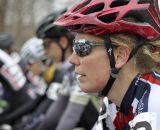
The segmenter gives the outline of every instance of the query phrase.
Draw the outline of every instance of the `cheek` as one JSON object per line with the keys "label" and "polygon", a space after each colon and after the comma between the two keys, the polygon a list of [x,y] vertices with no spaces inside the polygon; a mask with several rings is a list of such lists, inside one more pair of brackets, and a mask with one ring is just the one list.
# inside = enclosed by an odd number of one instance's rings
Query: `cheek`
{"label": "cheek", "polygon": [[101,53],[97,54],[96,53],[94,57],[88,57],[88,61],[86,58],[87,61],[83,63],[85,67],[86,66],[89,66],[86,69],[86,74],[89,82],[87,83],[90,84],[90,90],[93,92],[99,92],[104,88],[108,81],[110,74],[110,65],[107,58],[106,51],[104,52],[102,51]]}
{"label": "cheek", "polygon": [[49,49],[45,51],[48,53],[46,53],[48,57],[55,59],[53,60],[58,60],[61,54],[61,52],[60,48],[59,48],[56,46],[52,45],[50,48],[47,48]]}
{"label": "cheek", "polygon": [[60,47],[56,44],[54,44],[50,50],[54,56],[57,56],[61,55],[61,51]]}
{"label": "cheek", "polygon": [[107,83],[107,82],[109,78],[110,73],[109,68],[108,69],[106,64],[103,65],[99,63],[100,64],[92,68],[92,71],[88,74],[89,76],[88,75],[90,82],[91,80],[92,86],[96,91],[96,92],[100,92],[102,89],[103,91],[103,89]]}

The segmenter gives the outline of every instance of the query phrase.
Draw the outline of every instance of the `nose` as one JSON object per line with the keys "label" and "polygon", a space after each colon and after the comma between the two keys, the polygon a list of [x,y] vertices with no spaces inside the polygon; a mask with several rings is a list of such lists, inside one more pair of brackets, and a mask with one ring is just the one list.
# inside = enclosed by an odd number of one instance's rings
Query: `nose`
{"label": "nose", "polygon": [[80,62],[78,56],[74,53],[73,52],[69,59],[70,63],[75,65],[76,66],[80,65]]}

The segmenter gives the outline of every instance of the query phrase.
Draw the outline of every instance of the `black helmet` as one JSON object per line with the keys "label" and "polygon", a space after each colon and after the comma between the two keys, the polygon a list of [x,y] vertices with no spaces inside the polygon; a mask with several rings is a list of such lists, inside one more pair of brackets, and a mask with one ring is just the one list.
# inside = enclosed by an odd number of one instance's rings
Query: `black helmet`
{"label": "black helmet", "polygon": [[14,41],[12,36],[10,35],[12,34],[6,33],[0,33],[0,48],[3,49],[8,49],[13,45]]}
{"label": "black helmet", "polygon": [[[66,32],[65,30],[67,29],[62,28],[58,29],[60,28],[52,23],[57,19],[59,15],[64,14],[62,13],[66,12],[66,8],[65,10],[63,10],[59,12],[54,12],[43,18],[38,25],[37,29],[36,30],[36,34],[38,38],[43,38],[41,39],[46,38],[52,38],[56,37],[61,34],[61,32]],[[54,32],[56,29],[56,33]],[[57,36],[55,36],[56,34]]]}
{"label": "black helmet", "polygon": [[[53,24],[54,22],[58,17],[59,16],[65,12],[66,12],[66,9],[63,10],[59,12],[54,12],[50,14],[44,18],[40,22],[37,28],[36,33],[37,37],[43,39],[47,38],[51,39],[57,43],[61,49],[62,51],[62,56],[61,61],[64,61],[64,56],[66,49],[70,46],[72,46],[72,44],[74,37],[73,33],[68,31],[66,28],[58,26]],[[60,37],[63,37],[61,36],[65,36],[68,40],[69,44],[70,43],[66,48],[64,48],[59,44]]]}
{"label": "black helmet", "polygon": [[65,9],[63,10],[58,12],[54,12],[43,18],[40,22],[37,28],[36,33],[37,37],[42,39],[46,38],[50,38],[56,40],[57,40],[62,36],[66,36],[71,44],[72,42],[74,37],[73,33],[69,32],[66,28],[58,26],[53,24],[56,19],[61,15],[66,12],[67,9]]}

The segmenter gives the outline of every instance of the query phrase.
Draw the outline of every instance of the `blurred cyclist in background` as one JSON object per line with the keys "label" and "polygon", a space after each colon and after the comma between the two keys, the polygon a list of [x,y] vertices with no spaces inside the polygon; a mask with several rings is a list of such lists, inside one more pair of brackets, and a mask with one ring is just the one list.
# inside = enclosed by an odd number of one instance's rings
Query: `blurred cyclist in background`
{"label": "blurred cyclist in background", "polygon": [[0,129],[10,130],[11,127],[8,125],[3,125],[6,124],[13,124],[16,119],[17,121],[17,114],[15,114],[16,110],[17,110],[27,104],[27,102],[29,102],[33,100],[33,97],[29,94],[28,93],[29,89],[27,89],[26,84],[26,79],[21,69],[7,53],[0,49],[0,89]]}
{"label": "blurred cyclist in background", "polygon": [[27,63],[26,70],[27,68],[26,75],[27,79],[32,83],[32,82],[38,86],[35,87],[32,89],[38,89],[34,92],[39,92],[40,95],[44,95],[44,94],[46,90],[47,85],[42,77],[42,75],[46,68],[44,64],[43,63],[44,60],[46,60],[46,57],[44,53],[43,41],[40,39],[36,39],[38,38],[34,37],[25,42],[21,49],[20,54],[22,58]]}
{"label": "blurred cyclist in background", "polygon": [[14,60],[19,64],[23,66],[24,62],[23,64],[23,60],[22,62],[18,51],[18,49],[17,51],[15,47],[14,49],[15,40],[14,42],[14,39],[10,33],[4,32],[0,34],[0,49],[4,50],[4,51],[10,55],[13,59]]}
{"label": "blurred cyclist in background", "polygon": [[47,58],[44,53],[43,41],[42,40],[35,37],[33,37],[24,43],[20,52],[21,58],[25,61],[26,65],[26,72],[25,72],[27,79],[30,84],[27,86],[31,88],[39,98],[40,99],[36,106],[34,106],[34,109],[28,114],[23,116],[21,120],[20,120],[14,125],[13,129],[17,130],[24,129],[28,130],[34,128],[36,125],[41,119],[43,115],[47,110],[47,109],[52,102],[53,101],[46,97],[46,93],[48,85],[45,81],[43,77],[43,74],[46,69],[49,66],[45,65],[44,61],[46,61],[46,57]]}
{"label": "blurred cyclist in background", "polygon": [[[74,69],[74,65],[70,64],[68,60],[70,55],[72,54],[72,42],[74,38],[74,35],[66,30],[66,29],[53,25],[54,20],[58,17],[60,13],[64,13],[64,11],[63,11],[59,13],[55,12],[49,15],[42,20],[39,25],[37,29],[37,36],[38,38],[42,38],[44,43],[43,43],[45,50],[47,56],[53,59],[58,68],[63,71],[63,78],[62,85],[59,90],[59,92],[58,99],[53,103],[49,109],[46,114],[46,116],[42,122],[37,128],[36,130],[43,130],[45,129],[50,130],[54,129],[59,130],[71,130],[77,127],[81,127],[87,130],[91,129],[93,126],[97,118],[98,114],[98,101],[96,96],[94,95],[90,95],[86,94],[81,91],[80,90],[77,82],[75,76]],[[88,119],[88,114],[91,114],[89,113],[94,113],[91,118]]]}
{"label": "blurred cyclist in background", "polygon": [[26,68],[26,64],[24,60],[23,62],[23,60],[19,54],[18,49],[17,51],[14,47],[14,43],[15,45],[14,39],[11,34],[7,33],[8,32],[4,32],[0,34],[0,49],[4,50],[6,53],[10,55],[15,62],[19,64],[23,72],[25,73]]}
{"label": "blurred cyclist in background", "polygon": [[[5,52],[1,50],[0,51],[0,57],[1,65],[0,72],[1,90],[1,99],[6,101],[8,104],[8,106],[7,111],[3,110],[2,111],[0,121],[1,125],[3,123],[13,123],[19,117],[23,115],[23,112],[19,110],[25,106],[23,105],[27,106],[28,102],[32,102],[34,100],[33,91],[27,87],[27,82],[25,75],[24,75],[22,70],[14,59],[9,55],[12,51],[11,52],[11,47],[14,42],[14,41],[11,35],[7,33],[0,33],[0,45],[1,49],[5,50]],[[15,111],[18,110],[20,111]]]}
{"label": "blurred cyclist in background", "polygon": [[[49,61],[47,60],[49,59],[45,56],[43,42],[42,40],[35,37],[33,37],[24,43],[20,52],[21,56],[21,58],[25,61],[26,65],[25,73],[29,83],[32,83],[27,87],[31,87],[34,91],[39,97],[41,99],[37,105],[38,106],[35,106],[33,111],[32,111],[28,114],[23,116],[21,120],[20,120],[13,126],[13,130],[19,130],[23,129],[28,130],[35,129],[35,128],[41,121],[44,117],[45,112],[46,112],[51,104],[56,100],[58,96],[57,95],[60,84],[62,81],[62,74],[61,70],[56,69],[54,64],[51,66],[45,63]],[[44,72],[45,72],[45,79],[47,79],[48,86],[46,89],[46,85],[44,82],[43,76]],[[44,70],[48,69],[47,70],[47,72],[44,71]],[[50,75],[47,78],[46,76]],[[50,69],[46,68],[49,67],[49,68]],[[34,83],[34,87],[33,85]]]}

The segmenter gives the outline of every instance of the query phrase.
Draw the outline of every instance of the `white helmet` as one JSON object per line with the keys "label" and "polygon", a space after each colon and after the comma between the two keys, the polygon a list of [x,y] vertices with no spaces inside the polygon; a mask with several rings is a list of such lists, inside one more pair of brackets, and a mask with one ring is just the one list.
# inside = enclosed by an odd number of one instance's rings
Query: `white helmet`
{"label": "white helmet", "polygon": [[29,63],[34,63],[36,61],[41,61],[45,59],[46,59],[46,58],[43,45],[43,40],[39,39],[35,37],[32,38],[25,42],[21,50],[21,57]]}

